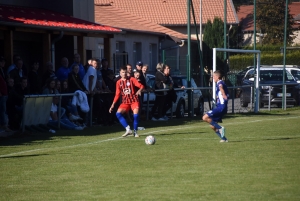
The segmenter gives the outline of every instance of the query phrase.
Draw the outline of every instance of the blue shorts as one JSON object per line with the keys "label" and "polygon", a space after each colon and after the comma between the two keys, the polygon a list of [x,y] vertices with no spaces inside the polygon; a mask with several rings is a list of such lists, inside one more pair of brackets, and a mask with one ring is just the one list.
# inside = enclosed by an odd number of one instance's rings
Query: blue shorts
{"label": "blue shorts", "polygon": [[223,115],[227,113],[227,104],[217,104],[215,108],[211,110],[206,113],[214,122],[222,122],[222,119]]}

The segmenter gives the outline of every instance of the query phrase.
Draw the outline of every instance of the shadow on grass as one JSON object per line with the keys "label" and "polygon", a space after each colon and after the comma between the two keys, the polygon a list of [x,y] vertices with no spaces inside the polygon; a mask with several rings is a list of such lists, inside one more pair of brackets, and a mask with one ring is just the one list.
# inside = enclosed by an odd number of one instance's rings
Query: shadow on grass
{"label": "shadow on grass", "polygon": [[41,156],[50,155],[48,154],[33,154],[29,155],[22,155],[14,156],[16,155],[12,156],[6,156],[0,157],[0,159],[14,158],[18,158],[33,157]]}
{"label": "shadow on grass", "polygon": [[279,141],[291,140],[300,139],[300,137],[296,137],[298,136],[294,137],[285,137],[273,138],[269,138],[255,139],[251,139],[235,140],[230,140],[230,143],[237,143],[257,141],[268,141],[281,140]]}
{"label": "shadow on grass", "polygon": [[[111,126],[103,126],[95,125],[97,126],[88,127],[81,131],[75,130],[59,130],[55,133],[49,133],[47,129],[41,130],[35,130],[25,131],[24,133],[16,132],[16,134],[3,138],[2,136],[0,139],[0,146],[28,145],[32,144],[41,143],[46,140],[52,140],[55,138],[65,139],[67,140],[74,136],[88,136],[107,135],[111,134],[120,133],[120,137],[123,133],[124,129],[119,122]],[[162,128],[169,128],[175,126],[186,125],[190,123],[203,123],[202,118],[203,117],[198,116],[190,118],[188,117],[179,119],[175,118],[170,119],[167,121],[154,121],[142,119],[139,123],[139,127],[145,127],[146,129],[155,128],[159,129]],[[227,114],[223,119],[226,123],[226,119],[233,119],[241,117],[266,116],[271,115],[281,116],[287,116],[291,113],[288,111],[276,111],[272,112],[267,111],[269,112],[251,113]],[[133,123],[128,123],[132,127]]]}

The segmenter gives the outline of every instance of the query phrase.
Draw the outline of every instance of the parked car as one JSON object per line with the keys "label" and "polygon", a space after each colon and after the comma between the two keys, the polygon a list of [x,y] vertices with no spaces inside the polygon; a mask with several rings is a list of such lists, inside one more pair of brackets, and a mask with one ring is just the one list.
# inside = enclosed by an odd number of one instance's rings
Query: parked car
{"label": "parked car", "polygon": [[[241,86],[243,81],[243,77],[244,78],[246,73],[251,69],[254,69],[254,66],[247,66],[246,68],[241,71],[240,70],[237,74],[237,86]],[[267,67],[267,65],[260,65],[260,67]]]}
{"label": "parked car", "polygon": [[[291,73],[298,83],[300,83],[300,66],[294,65],[286,65],[286,70],[290,73]],[[272,65],[272,67],[276,67],[283,68],[283,65]]]}
{"label": "parked car", "polygon": [[[275,67],[260,67],[260,84],[283,84],[283,68]],[[262,106],[269,103],[269,90],[271,90],[271,104],[274,103],[281,107],[282,101],[282,86],[260,86],[260,105]],[[247,71],[242,81],[242,85],[240,97],[240,103],[242,107],[247,107],[250,102],[251,96],[251,86],[254,86],[254,82],[255,72],[253,68]],[[285,77],[285,83],[294,85],[286,85],[286,103],[289,104],[296,105],[299,100],[299,85],[296,81],[294,77],[290,74],[288,70],[286,70]]]}
{"label": "parked car", "polygon": [[[175,114],[177,118],[181,118],[184,117],[185,112],[189,111],[188,110],[188,90],[178,90],[180,91],[176,91],[177,96],[177,100],[176,101],[173,105],[172,110]],[[204,111],[204,101],[203,96],[201,90],[197,89],[193,91],[193,103],[194,113],[197,115],[202,116]],[[172,78],[175,84],[174,85],[178,87],[178,89],[182,87],[183,85],[186,89],[187,87],[187,80],[185,76],[177,75],[179,76],[172,76]],[[147,85],[154,90],[155,88],[155,76],[148,76],[147,74]],[[155,100],[155,93],[150,91],[149,96],[149,108],[152,108],[153,105]],[[147,105],[147,93],[145,93],[144,96],[144,103],[143,101],[144,109]],[[194,80],[195,79],[191,79],[191,87],[196,88],[197,88],[197,86]],[[166,113],[171,113],[171,109]]]}

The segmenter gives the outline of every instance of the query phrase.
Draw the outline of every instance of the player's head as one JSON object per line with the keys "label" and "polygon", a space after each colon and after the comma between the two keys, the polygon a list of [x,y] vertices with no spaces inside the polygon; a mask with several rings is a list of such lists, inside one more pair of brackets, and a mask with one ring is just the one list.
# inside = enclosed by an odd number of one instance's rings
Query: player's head
{"label": "player's head", "polygon": [[216,83],[217,81],[222,79],[222,75],[223,76],[221,71],[220,70],[216,70],[213,74],[213,78]]}
{"label": "player's head", "polygon": [[127,72],[127,67],[126,66],[122,66],[120,69],[120,74],[121,78],[126,78]]}

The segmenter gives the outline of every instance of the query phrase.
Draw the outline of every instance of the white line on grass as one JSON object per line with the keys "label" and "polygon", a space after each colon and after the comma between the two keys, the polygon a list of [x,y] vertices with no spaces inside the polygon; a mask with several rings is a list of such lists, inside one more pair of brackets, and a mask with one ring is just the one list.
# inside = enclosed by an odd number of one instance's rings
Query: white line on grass
{"label": "white line on grass", "polygon": [[[83,146],[92,145],[110,141],[118,140],[119,139],[123,139],[123,137],[118,137],[114,138],[111,138],[109,139],[92,142],[66,146],[60,147],[43,148],[39,149],[34,149],[25,151],[10,153],[11,154],[0,155],[0,158],[8,157],[18,155],[24,154],[41,151],[47,151],[63,149],[78,147]],[[188,126],[182,126],[175,128],[166,129],[153,131],[147,132],[142,134],[141,136],[148,135],[156,133],[160,133],[162,132],[176,130],[186,129],[198,127],[200,126],[190,126],[186,125]],[[253,123],[265,121],[269,121],[284,120],[295,118],[300,118],[299,116],[294,116],[296,117],[277,118],[268,119],[260,120],[247,121],[247,123]],[[232,125],[244,123],[246,122],[235,122],[233,123],[227,123],[224,125]],[[207,127],[207,124],[203,124],[203,125],[199,127]]]}

